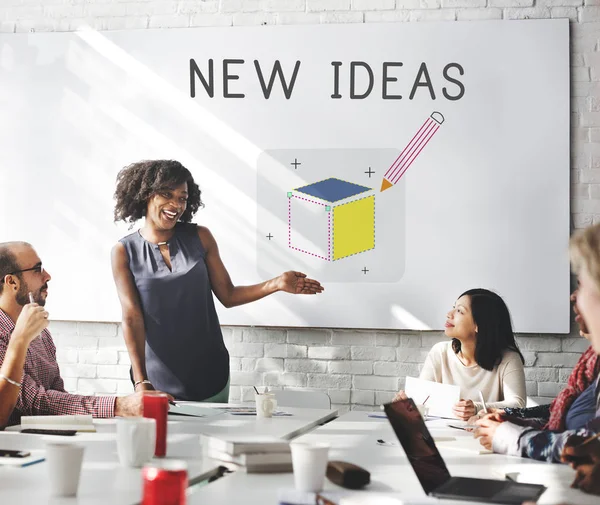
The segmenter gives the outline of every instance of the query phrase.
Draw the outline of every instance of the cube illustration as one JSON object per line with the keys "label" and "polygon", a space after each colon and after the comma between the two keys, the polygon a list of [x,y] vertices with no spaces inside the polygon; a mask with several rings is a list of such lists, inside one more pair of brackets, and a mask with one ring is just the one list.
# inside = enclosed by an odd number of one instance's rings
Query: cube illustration
{"label": "cube illustration", "polygon": [[335,178],[329,178],[293,190],[287,193],[288,199],[288,244],[290,248],[327,261],[334,261],[375,249],[375,191],[371,188]]}

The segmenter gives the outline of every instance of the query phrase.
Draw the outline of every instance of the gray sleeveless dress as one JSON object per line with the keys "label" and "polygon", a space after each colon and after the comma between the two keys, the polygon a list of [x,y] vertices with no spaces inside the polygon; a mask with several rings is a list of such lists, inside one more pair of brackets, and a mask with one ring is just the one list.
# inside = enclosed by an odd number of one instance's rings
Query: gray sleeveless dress
{"label": "gray sleeveless dress", "polygon": [[129,263],[141,301],[146,332],[146,365],[148,378],[156,389],[166,392],[181,400],[202,401],[215,395],[226,387],[229,377],[229,355],[224,343],[214,304],[205,258],[205,252],[195,224],[177,223],[175,233],[168,243],[171,258],[172,272],[166,265],[157,245],[146,241],[137,230],[120,240],[127,252]]}

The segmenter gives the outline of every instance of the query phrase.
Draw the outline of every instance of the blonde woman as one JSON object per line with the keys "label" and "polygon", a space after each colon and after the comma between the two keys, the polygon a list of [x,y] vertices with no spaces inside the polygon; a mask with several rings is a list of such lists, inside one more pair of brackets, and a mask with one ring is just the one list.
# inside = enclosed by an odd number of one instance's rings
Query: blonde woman
{"label": "blonde woman", "polygon": [[[582,428],[577,430],[555,431],[541,431],[504,421],[503,415],[499,413],[491,414],[476,422],[478,426],[475,436],[480,438],[481,444],[492,449],[496,452],[554,462],[570,462],[577,470],[577,476],[572,486],[588,492],[600,495],[600,442],[596,440],[581,446],[583,441],[600,432],[600,390],[596,379],[596,415]],[[570,249],[573,270],[578,275],[579,285],[576,299],[577,309],[585,321],[590,333],[590,341],[595,354],[600,356],[600,225],[596,225],[577,233],[571,238]],[[506,443],[507,440],[518,440],[518,443]],[[512,432],[518,436],[505,436]]]}

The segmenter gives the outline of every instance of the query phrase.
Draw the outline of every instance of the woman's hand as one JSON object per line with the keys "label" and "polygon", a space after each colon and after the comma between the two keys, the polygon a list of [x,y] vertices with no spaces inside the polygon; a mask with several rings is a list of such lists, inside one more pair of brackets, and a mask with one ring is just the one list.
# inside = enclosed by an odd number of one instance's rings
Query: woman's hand
{"label": "woman's hand", "polygon": [[493,443],[493,438],[498,427],[503,421],[503,420],[499,414],[488,414],[474,424],[478,427],[474,430],[474,437],[479,439],[481,445],[487,449],[492,451]]}
{"label": "woman's hand", "polygon": [[459,418],[466,421],[472,417],[476,414],[476,408],[472,400],[462,400],[462,398],[459,402],[454,405],[453,410],[454,415]]}
{"label": "woman's hand", "polygon": [[306,277],[306,274],[294,271],[289,271],[280,275],[277,279],[277,285],[279,290],[289,293],[296,294],[316,294],[321,293],[324,289],[318,281]]}
{"label": "woman's hand", "polygon": [[395,402],[400,400],[404,400],[408,399],[407,395],[405,394],[404,390],[400,390],[395,396],[393,400],[391,401]]}
{"label": "woman's hand", "polygon": [[[476,414],[467,420],[468,424],[475,424],[477,420],[484,418],[487,415],[494,414],[498,414],[501,416],[505,415],[504,414],[504,410],[502,409],[490,408],[488,406],[487,410],[487,414],[483,409]],[[501,419],[504,420],[504,418]]]}

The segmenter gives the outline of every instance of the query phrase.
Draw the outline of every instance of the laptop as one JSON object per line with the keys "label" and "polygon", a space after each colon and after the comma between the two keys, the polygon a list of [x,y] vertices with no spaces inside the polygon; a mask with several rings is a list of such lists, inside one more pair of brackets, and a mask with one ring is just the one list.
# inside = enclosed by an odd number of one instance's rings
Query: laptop
{"label": "laptop", "polygon": [[536,501],[545,490],[545,486],[500,480],[459,477],[452,477],[449,472],[422,417],[412,399],[406,399],[387,404],[383,406],[385,413],[413,468],[426,494],[434,497],[470,501],[477,501],[513,505],[520,505],[525,501]]}

